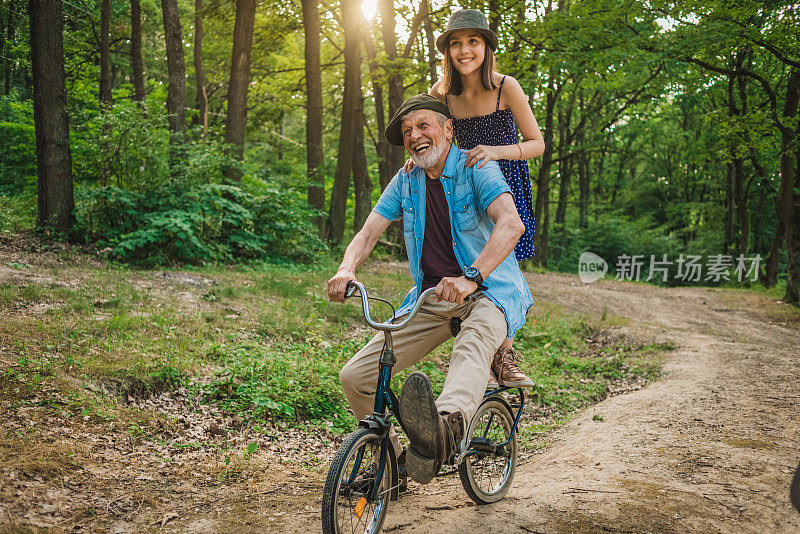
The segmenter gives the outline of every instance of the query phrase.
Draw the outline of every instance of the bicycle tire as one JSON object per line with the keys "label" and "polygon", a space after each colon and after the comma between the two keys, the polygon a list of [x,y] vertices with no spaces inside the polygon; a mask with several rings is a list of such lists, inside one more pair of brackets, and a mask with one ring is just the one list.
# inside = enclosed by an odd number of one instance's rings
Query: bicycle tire
{"label": "bicycle tire", "polygon": [[360,428],[348,435],[332,460],[324,486],[322,504],[322,516],[323,534],[374,534],[380,531],[388,509],[390,498],[390,466],[387,460],[376,498],[370,503],[363,493],[349,493],[347,481],[368,470],[372,464],[376,466],[382,453],[379,435],[371,429]]}
{"label": "bicycle tire", "polygon": [[[513,438],[504,449],[503,454],[479,453],[465,457],[459,465],[458,470],[463,487],[471,499],[478,505],[494,503],[502,499],[510,488],[515,472],[518,453],[517,436],[515,432]],[[505,402],[496,398],[488,397],[478,408],[470,423],[468,436],[472,439],[478,437],[488,438],[495,446],[509,440],[514,420]]]}

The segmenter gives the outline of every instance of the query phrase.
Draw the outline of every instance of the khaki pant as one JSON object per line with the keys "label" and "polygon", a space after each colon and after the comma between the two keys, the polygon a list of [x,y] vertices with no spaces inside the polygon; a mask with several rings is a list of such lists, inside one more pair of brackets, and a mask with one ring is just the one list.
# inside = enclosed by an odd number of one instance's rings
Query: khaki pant
{"label": "khaki pant", "polygon": [[[433,297],[422,307],[412,322],[403,329],[392,333],[393,347],[397,361],[392,370],[393,375],[419,361],[451,336],[450,319],[456,317],[462,318],[461,330],[455,340],[449,368],[442,392],[436,402],[439,412],[450,412],[461,411],[468,422],[481,401],[487,385],[489,376],[489,367],[495,352],[507,335],[507,324],[503,313],[491,300],[481,295],[477,300],[458,304],[442,301],[437,303]],[[379,358],[384,342],[384,332],[379,332],[341,369],[340,378],[346,396],[356,418],[360,420],[373,412],[375,394],[379,369]],[[393,430],[391,436],[397,455],[401,450],[397,435]]]}

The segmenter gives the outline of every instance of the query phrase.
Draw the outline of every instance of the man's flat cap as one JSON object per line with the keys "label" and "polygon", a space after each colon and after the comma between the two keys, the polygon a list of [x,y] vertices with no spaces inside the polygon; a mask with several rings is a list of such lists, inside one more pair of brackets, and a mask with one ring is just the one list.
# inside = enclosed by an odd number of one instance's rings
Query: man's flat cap
{"label": "man's flat cap", "polygon": [[413,111],[420,110],[429,110],[440,113],[446,117],[451,118],[450,112],[445,104],[435,97],[428,94],[418,94],[406,100],[398,109],[385,131],[385,137],[390,144],[398,146],[403,146],[403,138],[401,130],[401,125],[403,117]]}

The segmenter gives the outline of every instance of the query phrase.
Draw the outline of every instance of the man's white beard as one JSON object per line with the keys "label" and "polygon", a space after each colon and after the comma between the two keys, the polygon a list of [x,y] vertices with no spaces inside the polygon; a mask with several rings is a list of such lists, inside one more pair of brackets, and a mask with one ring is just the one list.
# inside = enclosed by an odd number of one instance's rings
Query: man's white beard
{"label": "man's white beard", "polygon": [[415,164],[425,170],[433,167],[438,161],[443,152],[445,143],[440,143],[439,145],[435,145],[431,141],[429,148],[424,152],[426,153],[420,155],[413,151],[411,153],[411,157]]}

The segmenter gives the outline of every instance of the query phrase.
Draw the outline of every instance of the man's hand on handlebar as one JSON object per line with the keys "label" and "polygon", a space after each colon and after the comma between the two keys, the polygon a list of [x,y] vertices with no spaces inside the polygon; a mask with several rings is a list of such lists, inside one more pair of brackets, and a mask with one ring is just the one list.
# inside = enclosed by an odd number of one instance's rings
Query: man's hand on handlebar
{"label": "man's hand on handlebar", "polygon": [[435,292],[439,301],[443,300],[454,303],[462,304],[467,296],[475,292],[478,288],[478,284],[473,281],[468,280],[463,276],[458,277],[444,277],[436,287]]}
{"label": "man's hand on handlebar", "polygon": [[344,302],[345,293],[348,282],[357,280],[354,273],[344,270],[339,270],[328,282],[328,291],[329,299],[334,302]]}

